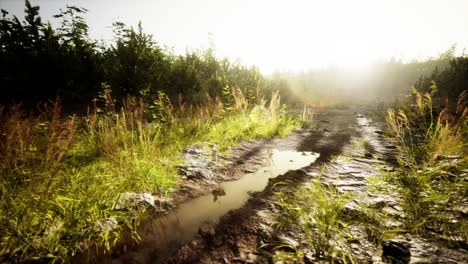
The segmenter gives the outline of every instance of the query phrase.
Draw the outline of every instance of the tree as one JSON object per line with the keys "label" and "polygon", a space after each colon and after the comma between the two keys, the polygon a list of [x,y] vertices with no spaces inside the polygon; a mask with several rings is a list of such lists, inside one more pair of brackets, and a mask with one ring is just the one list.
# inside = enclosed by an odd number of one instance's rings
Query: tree
{"label": "tree", "polygon": [[111,46],[106,55],[106,77],[110,84],[114,95],[120,97],[128,95],[135,96],[140,96],[150,94],[155,94],[166,87],[166,74],[169,68],[167,57],[162,50],[153,39],[152,35],[145,34],[142,29],[140,22],[136,31],[133,27],[128,28],[122,23],[118,22],[114,24],[114,31],[116,34],[116,44]]}

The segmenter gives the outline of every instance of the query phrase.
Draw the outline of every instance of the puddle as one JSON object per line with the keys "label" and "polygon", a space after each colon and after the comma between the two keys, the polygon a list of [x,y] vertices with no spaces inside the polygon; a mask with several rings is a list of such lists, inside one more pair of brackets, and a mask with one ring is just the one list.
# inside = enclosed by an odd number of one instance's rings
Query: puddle
{"label": "puddle", "polygon": [[250,193],[261,191],[266,187],[269,179],[284,174],[288,171],[303,168],[315,161],[319,154],[308,152],[285,151],[271,150],[267,164],[256,172],[246,174],[240,179],[235,181],[222,183],[221,188],[210,194],[185,202],[165,216],[156,220],[143,224],[139,233],[142,239],[139,252],[144,254],[149,261],[154,263],[156,259],[160,259],[169,255],[181,245],[195,238],[200,227],[212,225],[216,224],[222,216],[231,210],[242,207],[250,197]]}

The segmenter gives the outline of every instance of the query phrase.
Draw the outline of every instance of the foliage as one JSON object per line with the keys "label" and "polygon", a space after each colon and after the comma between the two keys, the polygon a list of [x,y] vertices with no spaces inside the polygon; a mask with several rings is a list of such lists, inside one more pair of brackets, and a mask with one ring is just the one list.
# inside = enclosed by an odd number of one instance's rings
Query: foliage
{"label": "foliage", "polygon": [[143,96],[149,94],[155,94],[155,91],[163,91],[167,82],[167,77],[169,69],[169,62],[167,56],[154,40],[152,36],[144,33],[140,22],[136,31],[133,27],[126,28],[124,24],[120,22],[115,22],[114,26],[116,34],[116,43],[109,48],[105,54],[105,77],[112,88],[114,94],[118,99],[128,96]]}
{"label": "foliage", "polygon": [[435,83],[437,83],[439,92],[434,99],[436,100],[434,105],[439,108],[439,112],[444,106],[447,106],[447,111],[454,113],[456,112],[457,100],[461,93],[467,89],[468,85],[468,57],[465,55],[458,57],[454,57],[453,52],[448,54],[444,57],[448,60],[448,65],[445,69],[441,70],[437,67],[431,74],[423,75],[421,76],[416,84],[415,83],[414,89],[422,93],[430,92],[431,86]]}
{"label": "foliage", "polygon": [[2,95],[0,104],[9,105],[22,102],[28,108],[34,107],[37,102],[61,97],[68,113],[74,110],[83,111],[82,106],[88,104],[91,99],[98,96],[103,83],[109,85],[117,102],[121,102],[126,96],[138,96],[144,100],[145,104],[148,108],[160,92],[167,94],[173,104],[183,94],[182,102],[192,104],[201,104],[209,98],[220,97],[225,104],[229,106],[230,95],[240,90],[246,97],[249,104],[260,103],[259,99],[263,97],[270,98],[276,86],[271,82],[267,82],[255,67],[247,67],[237,62],[216,58],[214,45],[205,51],[187,51],[185,55],[176,56],[158,44],[151,35],[144,33],[141,23],[135,28],[127,26],[121,22],[115,22],[113,26],[115,35],[114,42],[103,45],[89,38],[87,25],[84,16],[87,10],[79,7],[69,6],[53,17],[60,20],[61,26],[54,30],[49,23],[44,23],[39,15],[39,6],[33,6],[26,0],[25,21],[21,22],[16,16],[9,18],[5,10],[0,21],[0,64]]}
{"label": "foliage", "polygon": [[466,169],[467,165],[466,154],[467,138],[464,132],[467,127],[467,118],[466,91],[460,94],[455,113],[451,113],[447,108],[441,111],[437,118],[433,118],[432,99],[436,89],[434,82],[428,92],[414,91],[416,102],[405,111],[389,109],[387,121],[399,141],[404,158],[399,160],[402,166],[401,171],[385,176],[386,180],[398,186],[402,196],[402,202],[405,213],[405,225],[408,231],[427,236],[431,234],[426,230],[432,230],[435,235],[453,242],[457,240],[466,241],[467,237],[459,234],[466,234],[467,224],[460,211],[466,194],[466,176],[460,175],[460,170]]}
{"label": "foliage", "polygon": [[340,194],[338,190],[333,186],[325,186],[320,181],[319,177],[311,181],[309,185],[290,192],[279,192],[279,201],[275,203],[282,209],[282,214],[278,216],[275,223],[276,227],[281,228],[287,223],[298,226],[304,235],[304,242],[308,244],[313,248],[315,256],[319,259],[335,262],[343,261],[352,263],[354,259],[351,252],[346,247],[346,239],[350,236],[344,216],[344,206],[352,200],[346,194]]}
{"label": "foliage", "polygon": [[78,99],[90,100],[102,80],[100,64],[101,60],[100,56],[96,51],[96,44],[87,38],[87,26],[80,15],[87,10],[70,6],[56,17],[62,19],[62,25],[58,31],[53,29],[49,23],[45,24],[39,15],[39,7],[32,5],[26,0],[25,21],[21,22],[16,16],[10,18],[6,17],[7,11],[3,12],[3,16],[0,22],[0,69],[2,73],[0,84],[2,88],[2,99],[0,103],[6,104],[22,102],[29,105],[34,105],[41,100],[53,99],[60,95],[67,102]]}
{"label": "foliage", "polygon": [[[154,110],[158,115],[151,124],[145,117],[144,100],[128,97],[117,105],[108,88],[104,85],[104,90],[86,116],[79,118],[75,116],[63,117],[59,103],[53,102],[41,106],[39,114],[24,114],[20,106],[14,106],[10,110],[0,109],[0,239],[2,247],[0,254],[2,261],[24,262],[36,260],[51,262],[64,262],[80,251],[92,247],[108,250],[116,243],[122,230],[136,231],[139,216],[144,212],[144,208],[130,208],[126,210],[115,210],[121,193],[130,192],[138,193],[147,192],[162,197],[172,195],[181,181],[176,166],[182,162],[179,154],[196,142],[209,142],[219,144],[221,150],[233,145],[239,140],[265,137],[284,136],[297,124],[297,120],[280,111],[278,93],[268,105],[245,105],[247,99],[239,94],[234,99],[233,106],[238,106],[226,112],[219,99],[210,99],[206,105],[187,108],[182,104],[174,107],[166,94],[160,93],[155,103],[158,108]],[[111,221],[120,224],[111,228],[103,228],[101,223]]]}

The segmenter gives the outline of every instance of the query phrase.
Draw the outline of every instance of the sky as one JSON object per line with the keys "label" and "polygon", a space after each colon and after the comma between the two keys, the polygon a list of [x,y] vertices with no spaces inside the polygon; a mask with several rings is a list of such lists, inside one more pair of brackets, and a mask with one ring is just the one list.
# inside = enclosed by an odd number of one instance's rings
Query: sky
{"label": "sky", "polygon": [[[32,5],[39,5],[41,17],[54,23],[52,16],[68,4],[86,8],[89,10],[86,16],[92,38],[112,41],[112,23],[117,20],[136,27],[140,20],[145,32],[153,35],[160,45],[169,47],[177,54],[185,53],[186,49],[205,49],[209,47],[209,37],[212,33],[217,56],[240,60],[247,65],[257,65],[263,73],[271,73],[276,70],[287,70],[296,71],[333,66],[341,66],[359,69],[369,67],[373,61],[393,57],[404,60],[423,59],[437,56],[456,44],[460,53],[468,44],[468,0],[269,0],[31,0]],[[0,7],[19,17],[23,17],[24,0],[0,0]]]}

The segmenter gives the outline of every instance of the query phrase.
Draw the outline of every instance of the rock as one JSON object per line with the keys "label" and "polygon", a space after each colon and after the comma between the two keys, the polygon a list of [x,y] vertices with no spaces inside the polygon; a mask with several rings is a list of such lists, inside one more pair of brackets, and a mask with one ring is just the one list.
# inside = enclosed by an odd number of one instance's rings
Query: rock
{"label": "rock", "polygon": [[387,166],[382,169],[386,172],[394,172],[395,171],[394,167],[388,166]]}
{"label": "rock", "polygon": [[154,207],[160,211],[165,211],[168,209],[172,208],[173,198],[169,197],[155,197]]}
{"label": "rock", "polygon": [[251,252],[249,254],[248,252],[246,259],[246,263],[256,263],[260,262],[257,260],[259,260],[259,256]]}
{"label": "rock", "polygon": [[211,226],[202,226],[198,231],[199,235],[203,238],[207,240],[212,240],[216,233],[214,228]]}
{"label": "rock", "polygon": [[409,245],[406,243],[401,241],[391,240],[387,240],[383,242],[382,247],[382,256],[383,260],[387,263],[396,264],[405,264],[410,262],[411,254],[410,250],[409,249]]}
{"label": "rock", "polygon": [[364,118],[364,116],[360,114],[357,114],[356,117],[359,118]]}
{"label": "rock", "polygon": [[[295,248],[299,248],[300,244],[297,240],[289,236],[283,235],[278,235],[277,238],[280,243],[289,245]],[[288,250],[291,248],[286,247],[284,249]]]}
{"label": "rock", "polygon": [[263,237],[267,239],[271,239],[274,233],[274,228],[270,225],[264,224],[260,224],[260,229]]}
{"label": "rock", "polygon": [[151,194],[147,193],[124,193],[122,194],[121,194],[115,206],[116,211],[117,210],[128,210],[128,209],[142,206],[144,207],[155,206],[155,199]]}
{"label": "rock", "polygon": [[210,179],[214,176],[212,171],[208,169],[202,168],[197,168],[189,167],[187,168],[180,168],[179,170],[181,174],[189,179]]}
{"label": "rock", "polygon": [[195,143],[184,151],[188,154],[203,154],[206,152],[202,149],[204,149],[204,143]]}
{"label": "rock", "polygon": [[95,222],[90,224],[92,227],[96,228],[99,233],[106,231],[111,231],[118,227],[118,221],[113,218],[104,218],[106,219],[99,220]]}
{"label": "rock", "polygon": [[359,206],[356,201],[353,201],[346,204],[343,209],[343,214],[352,217],[356,217],[360,215],[361,213],[360,207]]}
{"label": "rock", "polygon": [[374,199],[373,199],[370,201],[368,206],[371,208],[378,209],[383,208],[387,203],[385,199],[379,197]]}
{"label": "rock", "polygon": [[307,249],[303,249],[304,253],[303,260],[305,264],[313,264],[317,263],[316,260],[316,258],[314,256],[313,251]]}
{"label": "rock", "polygon": [[252,168],[246,168],[242,171],[244,171],[244,173],[255,173],[256,171],[256,169]]}

